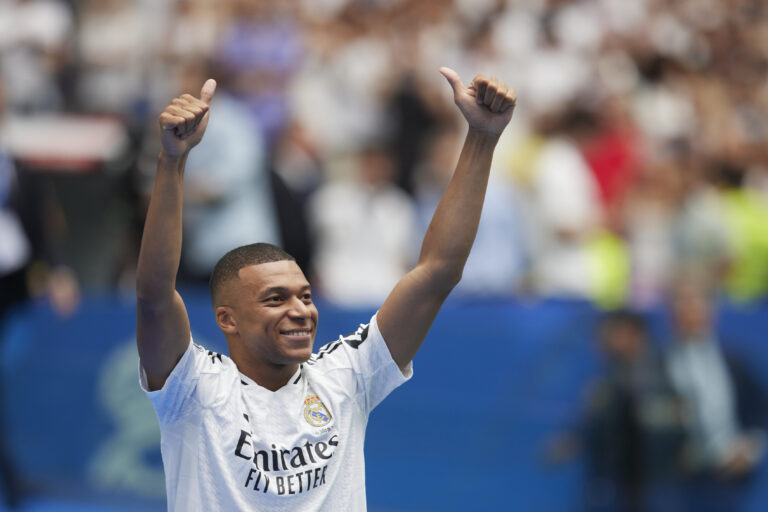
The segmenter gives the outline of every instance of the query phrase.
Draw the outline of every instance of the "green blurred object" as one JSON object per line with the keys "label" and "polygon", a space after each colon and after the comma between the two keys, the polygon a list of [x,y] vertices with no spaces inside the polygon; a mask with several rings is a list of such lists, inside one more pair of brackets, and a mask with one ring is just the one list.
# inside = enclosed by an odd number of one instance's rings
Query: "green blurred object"
{"label": "green blurred object", "polygon": [[630,267],[629,255],[625,241],[610,231],[603,230],[594,234],[586,244],[586,250],[588,257],[590,273],[594,284],[591,298],[597,307],[608,310],[617,308],[623,305],[626,301],[629,283]]}
{"label": "green blurred object", "polygon": [[729,241],[732,247],[732,260],[724,285],[727,294],[734,300],[741,302],[750,301],[766,295],[768,291],[768,201],[753,190],[747,189],[722,191],[723,209],[729,233]]}

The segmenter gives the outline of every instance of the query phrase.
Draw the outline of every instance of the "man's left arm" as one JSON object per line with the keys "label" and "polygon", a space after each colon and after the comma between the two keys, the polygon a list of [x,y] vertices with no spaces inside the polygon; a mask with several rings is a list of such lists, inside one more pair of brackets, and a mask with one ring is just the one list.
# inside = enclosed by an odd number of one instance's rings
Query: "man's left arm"
{"label": "man's left arm", "polygon": [[497,79],[478,75],[467,88],[456,73],[448,68],[440,68],[453,89],[455,102],[467,121],[469,127],[455,172],[434,214],[425,236],[417,266],[400,280],[377,313],[377,323],[394,361],[402,370],[409,364],[419,349],[440,308],[450,292],[459,281],[476,235],[488,181],[493,152],[500,136],[512,116],[516,100],[515,92]]}

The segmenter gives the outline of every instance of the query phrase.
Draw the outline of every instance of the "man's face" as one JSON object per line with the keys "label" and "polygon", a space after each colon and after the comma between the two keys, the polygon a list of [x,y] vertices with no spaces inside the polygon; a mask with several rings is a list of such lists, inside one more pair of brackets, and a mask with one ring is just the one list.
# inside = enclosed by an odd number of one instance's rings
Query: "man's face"
{"label": "man's face", "polygon": [[604,350],[611,358],[625,362],[630,362],[639,359],[642,355],[645,349],[645,340],[644,333],[631,325],[615,323],[616,324],[604,326],[602,330],[602,342]]}
{"label": "man's face", "polygon": [[243,356],[270,365],[281,365],[302,363],[311,356],[318,316],[318,312],[312,301],[310,286],[298,265],[292,261],[279,261],[244,267],[239,272],[239,279],[231,284],[231,307],[240,347],[232,347],[233,356],[243,350]]}
{"label": "man's face", "polygon": [[683,337],[684,341],[696,341],[712,332],[712,314],[710,306],[706,298],[701,294],[689,293],[679,295],[673,307],[675,324],[678,334]]}

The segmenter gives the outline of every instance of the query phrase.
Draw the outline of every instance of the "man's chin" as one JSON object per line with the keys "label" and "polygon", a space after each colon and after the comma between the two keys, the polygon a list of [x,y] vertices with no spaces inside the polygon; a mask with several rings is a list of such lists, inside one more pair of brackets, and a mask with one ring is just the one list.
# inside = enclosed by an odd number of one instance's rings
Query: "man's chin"
{"label": "man's chin", "polygon": [[283,336],[280,346],[280,350],[284,363],[289,364],[300,364],[305,362],[311,357],[314,340],[314,336],[298,337]]}
{"label": "man's chin", "polygon": [[286,362],[289,362],[291,364],[301,364],[306,362],[311,357],[312,353],[312,346],[306,349],[292,350],[285,353]]}

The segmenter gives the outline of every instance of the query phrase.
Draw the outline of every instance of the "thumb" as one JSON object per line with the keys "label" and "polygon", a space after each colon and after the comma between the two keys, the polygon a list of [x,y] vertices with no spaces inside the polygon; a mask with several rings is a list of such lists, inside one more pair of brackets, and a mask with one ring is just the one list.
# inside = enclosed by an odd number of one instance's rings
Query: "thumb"
{"label": "thumb", "polygon": [[209,106],[215,92],[217,84],[215,80],[211,78],[206,81],[202,87],[201,92],[200,99]]}
{"label": "thumb", "polygon": [[460,89],[465,88],[457,72],[450,68],[446,67],[441,67],[439,71],[444,76],[451,86],[455,94]]}

